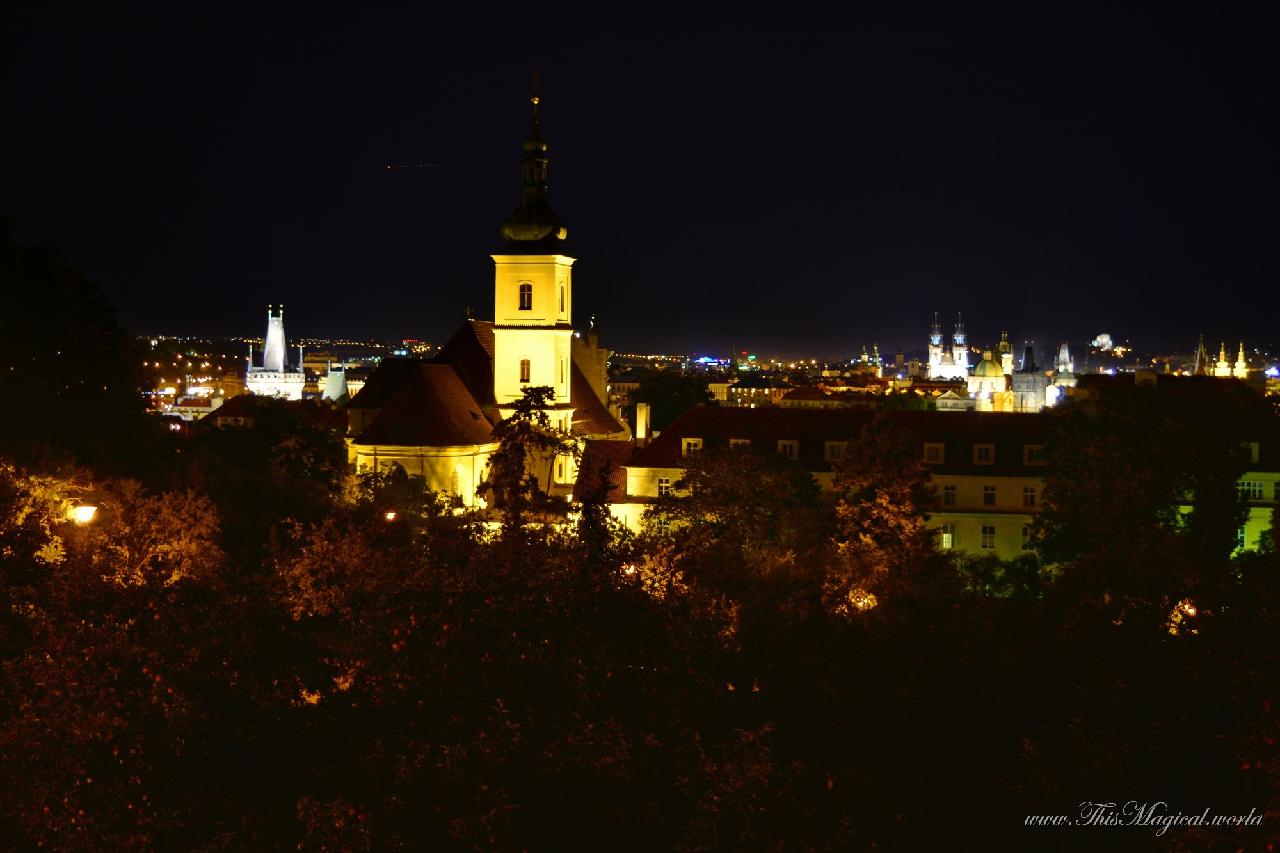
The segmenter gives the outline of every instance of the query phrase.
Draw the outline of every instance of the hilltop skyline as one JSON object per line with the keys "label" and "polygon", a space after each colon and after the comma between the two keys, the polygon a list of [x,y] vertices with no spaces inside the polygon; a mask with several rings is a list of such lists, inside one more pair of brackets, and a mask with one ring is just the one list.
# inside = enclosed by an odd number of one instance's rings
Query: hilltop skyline
{"label": "hilltop skyline", "polygon": [[923,348],[934,310],[947,326],[962,310],[973,340],[1082,340],[1104,331],[1142,346],[1191,349],[1202,331],[1209,342],[1273,343],[1263,303],[1280,267],[1262,239],[1274,224],[1273,116],[1263,99],[1276,62],[1246,15],[1196,10],[1112,21],[1106,31],[1085,20],[1022,22],[992,29],[980,22],[869,29],[855,34],[537,37],[531,32],[435,31],[410,14],[395,26],[371,13],[321,11],[298,20],[273,12],[139,12],[55,22],[47,11],[22,15],[11,61],[18,104],[3,210],[17,222],[19,239],[53,239],[112,295],[125,325],[136,331],[220,335],[257,334],[265,305],[284,303],[295,335],[444,339],[470,310],[483,319],[492,311],[492,261],[500,225],[516,204],[531,71],[542,74],[552,205],[569,229],[568,251],[576,257],[577,321],[597,315],[607,346],[677,352],[849,353],[875,341],[885,350]]}

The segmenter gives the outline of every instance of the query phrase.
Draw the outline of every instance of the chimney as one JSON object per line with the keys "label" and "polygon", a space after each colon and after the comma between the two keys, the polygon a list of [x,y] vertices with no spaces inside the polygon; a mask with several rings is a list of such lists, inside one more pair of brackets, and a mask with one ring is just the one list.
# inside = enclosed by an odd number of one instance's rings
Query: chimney
{"label": "chimney", "polygon": [[636,419],[635,438],[637,446],[642,447],[646,447],[649,437],[650,405],[646,403],[636,403]]}

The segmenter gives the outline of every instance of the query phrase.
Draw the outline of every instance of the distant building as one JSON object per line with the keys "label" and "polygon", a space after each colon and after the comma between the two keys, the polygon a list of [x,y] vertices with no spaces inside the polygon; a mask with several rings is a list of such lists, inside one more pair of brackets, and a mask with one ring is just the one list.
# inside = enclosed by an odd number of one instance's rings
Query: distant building
{"label": "distant building", "polygon": [[935,312],[928,345],[928,379],[967,379],[969,372],[969,356],[965,329],[962,318],[958,315],[955,325],[950,349],[944,349],[941,325]]}
{"label": "distant building", "polygon": [[727,401],[729,405],[750,407],[778,405],[793,387],[783,379],[759,373],[750,373],[727,387]]}
{"label": "distant building", "polygon": [[[1033,551],[1030,528],[1042,505],[1052,414],[952,413],[898,411],[885,413],[901,431],[916,437],[938,499],[927,524],[937,533],[939,548],[1010,558]],[[858,409],[751,408],[695,406],[644,447],[628,450],[617,443],[601,449],[588,442],[588,456],[596,455],[596,463],[614,469],[610,505],[615,517],[637,530],[645,510],[660,496],[676,494],[690,459],[700,453],[748,446],[759,452],[778,453],[803,465],[824,489],[833,489],[837,466],[845,459],[849,442],[877,413]],[[1264,418],[1243,418],[1240,432],[1250,455],[1250,467],[1236,485],[1250,510],[1236,537],[1238,549],[1256,549],[1271,530],[1273,512],[1280,503],[1280,444],[1271,415]],[[1159,377],[1162,393],[1184,395],[1191,406],[1215,399],[1213,390],[1166,382],[1179,377]],[[1134,383],[1133,377],[1087,376],[1094,394]]]}
{"label": "distant building", "polygon": [[1003,369],[1000,363],[996,362],[992,351],[986,350],[981,361],[975,366],[972,373],[968,378],[968,395],[975,400],[977,410],[987,412],[1013,412],[1013,396],[1010,390],[1010,378]]}
{"label": "distant building", "polygon": [[1025,345],[1021,366],[1012,374],[1011,381],[1013,396],[1013,412],[1038,412],[1046,406],[1046,390],[1048,386],[1048,376],[1046,372],[1039,369],[1035,361],[1034,346],[1029,340]]}
{"label": "distant building", "polygon": [[169,412],[185,421],[193,421],[202,419],[220,407],[224,402],[224,398],[218,394],[211,396],[204,396],[180,398],[169,408]]}
{"label": "distant building", "polygon": [[302,400],[306,380],[300,346],[298,363],[291,369],[286,363],[286,341],[283,323],[283,306],[276,312],[269,306],[267,331],[262,352],[262,363],[260,367],[255,365],[252,344],[249,353],[249,361],[244,384],[249,393],[264,396],[272,396],[292,400]]}

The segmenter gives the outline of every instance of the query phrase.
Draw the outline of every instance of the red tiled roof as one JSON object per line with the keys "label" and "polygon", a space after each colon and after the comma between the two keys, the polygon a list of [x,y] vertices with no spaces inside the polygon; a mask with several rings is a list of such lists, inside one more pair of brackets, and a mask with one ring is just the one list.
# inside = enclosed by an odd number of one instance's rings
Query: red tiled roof
{"label": "red tiled roof", "polygon": [[422,360],[410,358],[388,358],[382,360],[370,375],[359,391],[347,404],[347,409],[382,409],[397,392],[404,381],[414,373],[417,366],[422,364]]}
{"label": "red tiled roof", "polygon": [[434,362],[453,365],[473,396],[485,410],[496,405],[493,390],[493,370],[494,346],[493,323],[488,321],[467,320],[444,345]]}
{"label": "red tiled roof", "polygon": [[588,436],[604,436],[627,430],[600,402],[586,377],[575,362],[571,367],[571,401],[575,408],[572,421],[571,430],[575,435]]}
{"label": "red tiled roof", "polygon": [[482,444],[492,442],[492,428],[474,398],[452,365],[418,362],[412,371],[401,374],[398,386],[388,397],[370,426],[361,432],[353,443],[360,445],[427,446],[438,447]]}
{"label": "red tiled roof", "polygon": [[601,478],[608,472],[608,487],[606,500],[614,501],[622,498],[626,491],[626,473],[624,467],[636,452],[636,446],[629,440],[588,439],[585,444],[573,493],[574,499],[580,501],[599,485]]}

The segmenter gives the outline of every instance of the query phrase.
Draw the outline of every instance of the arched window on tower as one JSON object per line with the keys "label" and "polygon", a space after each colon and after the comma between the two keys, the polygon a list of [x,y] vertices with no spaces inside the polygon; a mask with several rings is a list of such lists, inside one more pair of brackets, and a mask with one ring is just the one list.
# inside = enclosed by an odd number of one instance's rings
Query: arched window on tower
{"label": "arched window on tower", "polygon": [[519,284],[519,310],[532,310],[532,301],[533,287],[531,283],[526,282]]}
{"label": "arched window on tower", "polygon": [[525,383],[530,382],[530,359],[522,359],[520,362],[520,382]]}
{"label": "arched window on tower", "polygon": [[562,315],[565,311],[565,288],[562,284],[559,289],[559,310]]}

